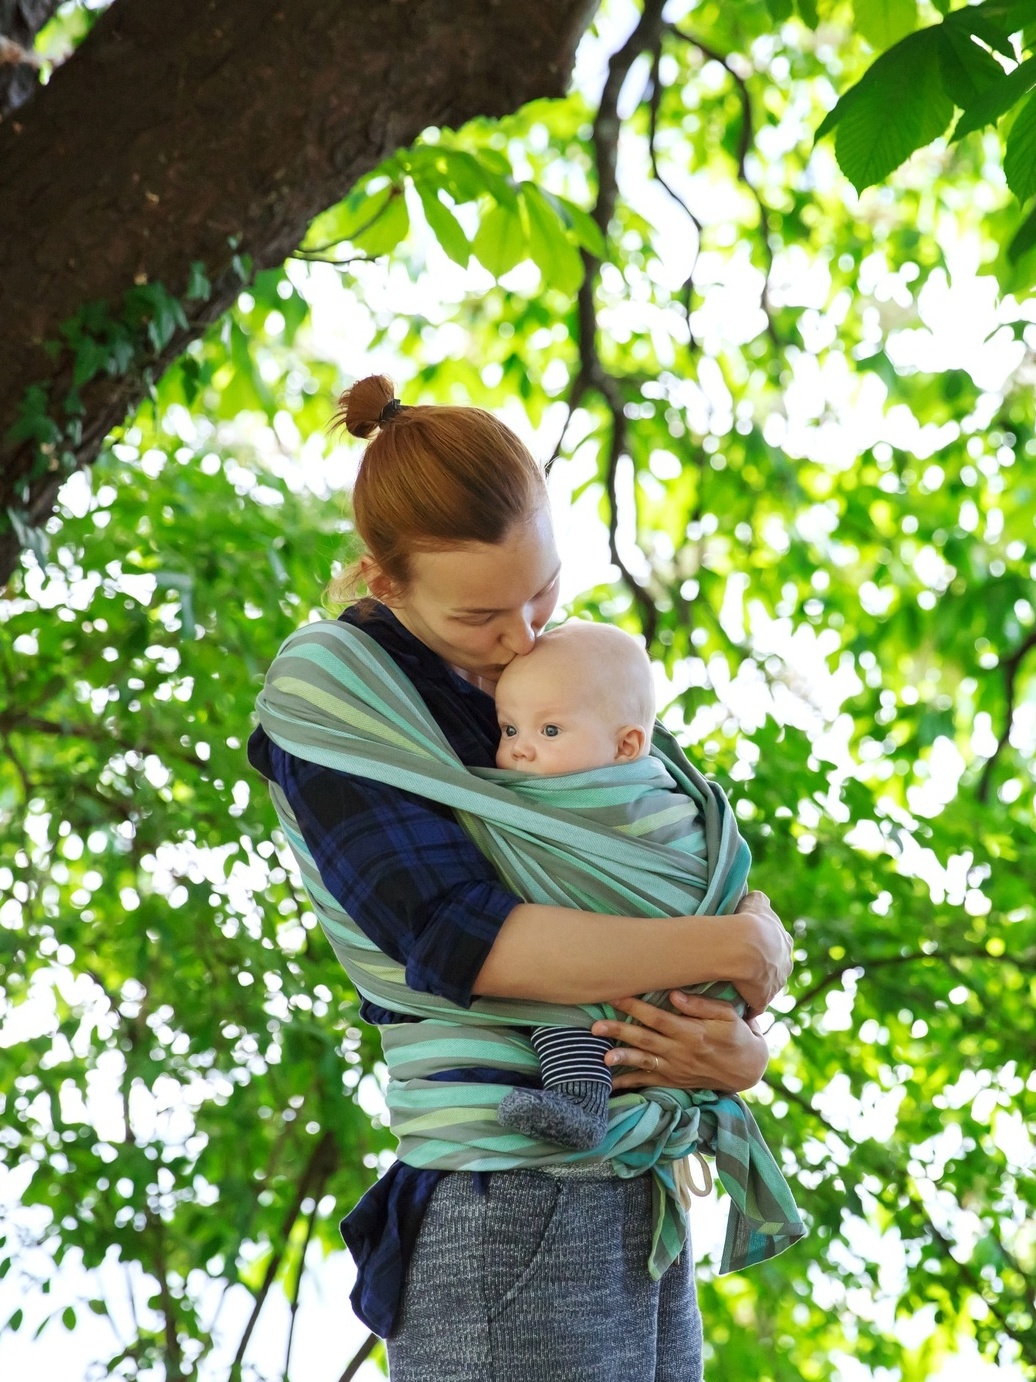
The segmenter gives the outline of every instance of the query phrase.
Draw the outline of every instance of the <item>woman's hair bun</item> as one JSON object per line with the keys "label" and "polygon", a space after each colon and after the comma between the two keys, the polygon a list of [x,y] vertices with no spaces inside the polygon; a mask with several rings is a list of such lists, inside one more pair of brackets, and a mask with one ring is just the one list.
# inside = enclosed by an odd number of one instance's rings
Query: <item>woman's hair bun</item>
{"label": "woman's hair bun", "polygon": [[365,440],[381,425],[381,415],[386,406],[396,396],[393,382],[385,375],[371,375],[357,381],[340,395],[337,408],[331,423],[331,432],[346,430],[352,435]]}

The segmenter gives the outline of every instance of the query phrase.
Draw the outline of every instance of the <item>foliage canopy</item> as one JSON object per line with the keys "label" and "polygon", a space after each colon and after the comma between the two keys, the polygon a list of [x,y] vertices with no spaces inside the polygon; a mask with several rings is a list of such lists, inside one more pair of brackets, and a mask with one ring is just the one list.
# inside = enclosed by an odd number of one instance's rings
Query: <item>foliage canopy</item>
{"label": "foliage canopy", "polygon": [[[251,282],[231,313],[169,369],[87,479],[69,482],[45,552],[28,553],[1,609],[0,941],[6,1046],[0,1047],[3,1159],[24,1208],[8,1212],[2,1254],[33,1295],[6,1328],[60,1328],[37,1308],[64,1258],[124,1263],[141,1304],[132,1330],[118,1323],[106,1376],[281,1375],[247,1352],[252,1326],[272,1289],[297,1302],[301,1274],[338,1246],[337,1215],[371,1181],[391,1139],[361,1104],[379,1050],[318,931],[243,751],[257,686],[284,635],[319,610],[321,585],[354,540],[328,489],[346,464],[322,431],[354,361],[395,361],[406,401],[472,401],[525,417],[560,496],[612,562],[570,606],[644,632],[673,689],[666,717],[705,768],[729,785],[764,887],[797,937],[800,964],[771,1034],[775,1059],[754,1098],[812,1228],[805,1244],[740,1278],[701,1280],[712,1378],[828,1379],[862,1369],[919,1382],[968,1346],[1036,1378],[1034,1109],[1036,629],[1032,277],[1036,273],[1029,5],[994,3],[931,12],[909,0],[703,2],[680,15],[604,11],[572,96],[455,130],[429,130],[316,220],[292,262]],[[232,1289],[254,1301],[246,1334],[228,1338],[213,1321],[213,1301]],[[102,1291],[62,1312],[116,1315]]]}

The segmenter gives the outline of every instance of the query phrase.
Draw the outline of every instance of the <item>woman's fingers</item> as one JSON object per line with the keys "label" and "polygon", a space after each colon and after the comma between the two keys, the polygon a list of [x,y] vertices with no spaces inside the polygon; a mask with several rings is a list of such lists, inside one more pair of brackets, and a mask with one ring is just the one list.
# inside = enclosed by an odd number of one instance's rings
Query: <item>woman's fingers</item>
{"label": "woman's fingers", "polygon": [[689,994],[679,990],[675,990],[670,993],[670,999],[683,1015],[709,1019],[728,1020],[737,1020],[737,1014],[731,1003],[725,1000],[709,998],[699,994]]}
{"label": "woman's fingers", "polygon": [[631,1087],[631,1080],[639,1086],[654,1085],[665,1085],[669,1083],[666,1077],[666,1062],[660,1054],[641,1049],[618,1047],[606,1054],[605,1061],[609,1066],[628,1067],[624,1072],[613,1076],[613,1089]]}
{"label": "woman's fingers", "polygon": [[734,982],[748,1004],[748,1016],[753,1016],[763,1011],[786,984],[791,972],[793,961],[793,945],[791,937],[778,918],[765,894],[758,891],[747,892],[734,913],[742,924],[742,941],[745,955],[750,959],[746,972],[734,977]]}
{"label": "woman's fingers", "polygon": [[644,1088],[661,1085],[665,1086],[667,1082],[654,1074],[649,1074],[639,1071],[631,1071],[626,1073],[615,1076],[613,1082],[613,1091],[619,1091],[631,1089]]}
{"label": "woman's fingers", "polygon": [[[645,1027],[670,1034],[677,1028],[679,1019],[676,1015],[666,1010],[647,1003],[635,996],[617,1000],[612,1005],[618,1010],[626,1013]],[[623,1034],[630,1029],[631,1024],[620,1024]]]}
{"label": "woman's fingers", "polygon": [[674,1014],[633,997],[617,1000],[611,1006],[634,1017],[641,1026],[615,1021],[597,1021],[592,1029],[593,1034],[652,1049],[652,1043],[645,1033],[653,1031],[678,1040],[683,1033],[682,1017],[732,1021],[737,1020],[737,1015],[731,1003],[675,990],[669,995],[680,1014]]}

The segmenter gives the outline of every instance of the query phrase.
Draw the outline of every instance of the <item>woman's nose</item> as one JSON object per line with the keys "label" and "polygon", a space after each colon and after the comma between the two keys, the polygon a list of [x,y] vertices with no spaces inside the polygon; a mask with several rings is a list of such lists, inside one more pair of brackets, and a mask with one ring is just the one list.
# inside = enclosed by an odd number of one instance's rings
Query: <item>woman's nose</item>
{"label": "woman's nose", "polygon": [[516,656],[522,656],[530,652],[535,645],[537,633],[532,624],[528,611],[524,611],[516,617],[504,633],[501,640],[509,652]]}

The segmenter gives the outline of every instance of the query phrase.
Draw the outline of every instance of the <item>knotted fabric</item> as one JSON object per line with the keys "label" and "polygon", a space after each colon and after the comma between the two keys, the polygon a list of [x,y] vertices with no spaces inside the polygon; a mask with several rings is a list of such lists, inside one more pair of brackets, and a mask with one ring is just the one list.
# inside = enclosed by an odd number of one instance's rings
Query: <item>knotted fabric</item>
{"label": "knotted fabric", "polygon": [[[750,857],[723,792],[691,765],[664,726],[656,725],[650,758],[581,773],[548,778],[462,765],[410,682],[386,653],[359,628],[337,621],[323,621],[300,628],[284,642],[256,704],[264,731],[285,752],[326,767],[397,787],[449,806],[510,889],[527,901],[621,916],[729,915],[744,895]],[[589,1027],[596,1019],[620,1017],[608,1004],[566,1005],[505,998],[476,998],[468,1009],[406,986],[404,966],[379,951],[326,890],[282,790],[270,782],[272,801],[318,919],[356,989],[374,1003],[421,1020],[381,1028],[389,1079],[387,1105],[400,1160],[412,1166],[445,1170],[496,1171],[605,1159],[621,1177],[653,1174],[655,1217],[649,1272],[658,1279],[686,1241],[686,1218],[674,1165],[695,1151],[710,1153],[731,1205],[720,1271],[736,1270],[776,1255],[805,1234],[792,1195],[747,1106],[738,1095],[659,1088],[639,1089],[612,1096],[606,1139],[590,1151],[573,1151],[500,1127],[495,1115],[509,1085],[431,1079],[439,1071],[485,1068],[535,1077],[539,1066],[526,1029],[536,1026]],[[713,984],[689,989],[744,1004],[730,985]],[[644,996],[659,1005],[667,1004],[666,991]]]}

